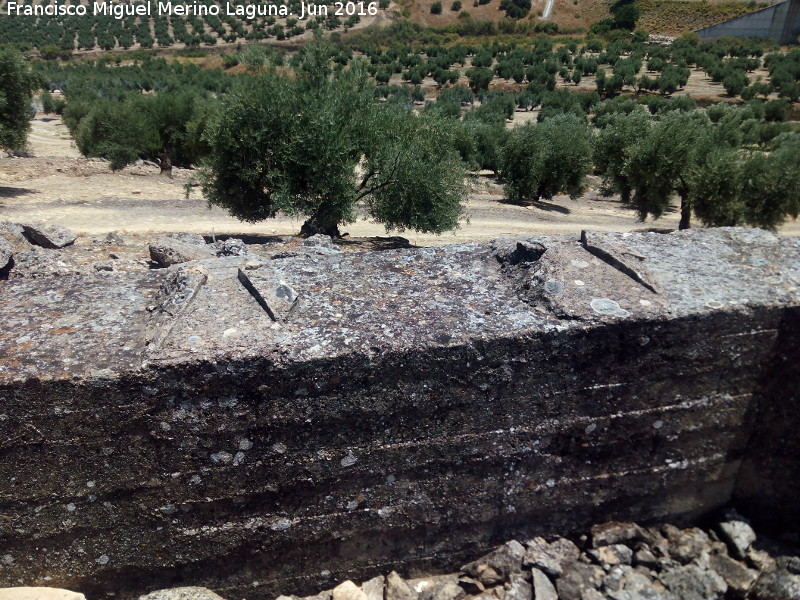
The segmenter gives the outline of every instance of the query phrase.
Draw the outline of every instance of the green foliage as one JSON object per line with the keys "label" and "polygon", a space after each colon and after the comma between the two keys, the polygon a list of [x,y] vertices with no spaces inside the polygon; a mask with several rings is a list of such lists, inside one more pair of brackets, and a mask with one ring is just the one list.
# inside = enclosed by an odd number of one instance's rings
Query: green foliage
{"label": "green foliage", "polygon": [[[637,110],[629,105],[624,106],[618,103],[619,112],[606,112],[597,118],[604,124],[602,128],[593,140],[593,152],[594,164],[603,176],[603,190],[606,194],[619,193],[623,202],[628,203],[631,199],[632,185],[627,173],[628,164],[638,143],[647,136],[651,122],[641,110]],[[626,108],[631,108],[630,112],[624,112]]]}
{"label": "green foliage", "polygon": [[566,192],[573,198],[579,196],[585,188],[585,179],[591,168],[591,134],[585,120],[573,115],[559,115],[535,125],[529,124],[513,130],[506,145],[502,165],[501,175],[506,181],[506,192],[509,199],[519,201],[550,199],[556,194]]}
{"label": "green foliage", "polygon": [[632,32],[635,28],[640,16],[640,10],[635,1],[636,0],[619,0],[612,5],[611,12],[614,19],[614,29],[625,29]]}
{"label": "green foliage", "polygon": [[[190,92],[178,94],[160,94],[149,96],[129,96],[122,100],[98,100],[90,106],[82,105],[77,108],[86,112],[76,119],[71,110],[65,116],[65,121],[73,128],[76,145],[83,155],[106,158],[111,162],[111,169],[118,170],[140,159],[156,160],[160,163],[163,171],[170,172],[173,165],[190,166],[200,158],[195,152],[203,146],[189,135],[189,125],[195,117],[195,106],[199,98]],[[71,108],[72,102],[66,106]]]}
{"label": "green foliage", "polygon": [[[224,207],[240,219],[252,222],[275,216],[279,212],[308,217],[304,232],[338,233],[338,224],[354,221],[356,202],[363,200],[370,215],[390,228],[405,228],[438,233],[457,226],[464,191],[464,167],[454,148],[456,125],[434,114],[415,115],[394,104],[374,104],[372,90],[360,69],[346,69],[333,74],[328,67],[323,46],[312,44],[295,79],[271,71],[229,93],[204,135],[212,151],[201,173],[201,186],[210,203]],[[355,175],[360,162],[361,176]]]}
{"label": "green foliage", "polygon": [[442,3],[438,0],[431,4],[430,11],[431,14],[436,15],[440,15],[442,12]]}
{"label": "green foliage", "polygon": [[648,135],[636,146],[627,163],[625,171],[634,192],[632,201],[642,221],[649,216],[660,218],[670,206],[673,194],[677,193],[682,199],[682,213],[681,228],[688,228],[691,214],[690,194],[691,183],[687,178],[687,173],[703,161],[710,151],[709,134],[709,122],[705,115],[674,111],[668,113],[650,129]]}
{"label": "green foliage", "polygon": [[16,51],[7,49],[0,49],[0,149],[7,150],[16,150],[25,147],[30,126],[30,120],[33,116],[32,99],[32,93],[42,85],[41,79],[32,73]]}
{"label": "green foliage", "polygon": [[505,11],[508,17],[512,19],[521,19],[529,13],[532,5],[530,0],[501,0],[500,8]]}

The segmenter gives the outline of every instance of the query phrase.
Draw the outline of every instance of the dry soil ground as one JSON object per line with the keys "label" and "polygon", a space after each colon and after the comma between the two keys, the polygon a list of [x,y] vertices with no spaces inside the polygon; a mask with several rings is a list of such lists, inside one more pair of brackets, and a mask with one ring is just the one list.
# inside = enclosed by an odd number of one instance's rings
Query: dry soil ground
{"label": "dry soil ground", "polygon": [[[34,120],[30,144],[34,158],[0,158],[0,220],[20,221],[37,220],[65,225],[80,233],[94,235],[116,230],[146,236],[160,232],[188,231],[203,234],[240,234],[287,235],[299,232],[301,220],[285,217],[254,224],[243,223],[217,208],[210,208],[195,188],[187,199],[183,188],[193,172],[178,169],[173,180],[160,176],[157,167],[144,164],[113,173],[105,161],[81,158],[71,141],[65,127],[57,118],[39,116]],[[471,240],[487,240],[509,234],[546,233],[577,233],[584,229],[603,231],[629,231],[650,228],[676,228],[679,217],[675,210],[656,222],[638,223],[635,213],[621,204],[617,197],[605,198],[598,192],[599,181],[593,180],[588,192],[576,201],[564,196],[530,206],[519,206],[504,202],[502,187],[489,176],[478,177],[467,204],[469,221],[453,234],[438,236],[402,233],[414,245],[435,245]],[[343,228],[353,237],[388,235],[382,226],[364,219]],[[800,235],[800,223],[792,221],[781,229],[783,235]]]}

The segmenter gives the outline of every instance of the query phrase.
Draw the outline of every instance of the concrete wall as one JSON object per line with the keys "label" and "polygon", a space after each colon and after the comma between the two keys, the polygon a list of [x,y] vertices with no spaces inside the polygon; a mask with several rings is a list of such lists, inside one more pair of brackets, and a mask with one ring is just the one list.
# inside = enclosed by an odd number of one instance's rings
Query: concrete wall
{"label": "concrete wall", "polygon": [[723,36],[753,38],[758,37],[774,39],[784,44],[797,43],[800,35],[800,0],[785,0],[774,5],[734,19],[698,30],[701,40],[706,41],[711,41]]}
{"label": "concrete wall", "polygon": [[[207,585],[229,597],[269,598],[284,590],[317,590],[339,579],[366,577],[401,563],[410,570],[452,567],[510,536],[567,533],[608,518],[689,521],[737,497],[766,525],[799,528],[798,392],[800,279],[800,241],[742,228],[672,233],[525,239],[414,250],[254,261],[252,257],[217,259],[145,275],[20,280],[0,283],[0,457],[0,586],[46,584],[78,589],[93,598],[124,597],[178,583]],[[239,282],[239,267],[282,319],[274,322]],[[280,284],[300,294],[294,312],[284,311],[272,292]]]}

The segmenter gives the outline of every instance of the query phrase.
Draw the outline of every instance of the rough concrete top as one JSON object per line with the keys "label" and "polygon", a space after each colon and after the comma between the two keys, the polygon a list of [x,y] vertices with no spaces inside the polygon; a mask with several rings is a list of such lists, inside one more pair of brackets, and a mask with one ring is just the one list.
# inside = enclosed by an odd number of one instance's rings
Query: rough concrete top
{"label": "rough concrete top", "polygon": [[268,260],[250,256],[198,261],[148,273],[70,276],[0,282],[0,304],[4,325],[0,334],[0,383],[35,378],[112,377],[158,365],[206,360],[215,361],[261,356],[275,363],[321,359],[348,353],[371,355],[426,346],[458,345],[519,334],[538,335],[626,320],[659,319],[760,306],[800,306],[800,238],[781,238],[757,229],[723,228],[660,234],[585,234],[572,240],[542,236],[500,239],[490,245],[473,244],[356,254],[310,255]]}

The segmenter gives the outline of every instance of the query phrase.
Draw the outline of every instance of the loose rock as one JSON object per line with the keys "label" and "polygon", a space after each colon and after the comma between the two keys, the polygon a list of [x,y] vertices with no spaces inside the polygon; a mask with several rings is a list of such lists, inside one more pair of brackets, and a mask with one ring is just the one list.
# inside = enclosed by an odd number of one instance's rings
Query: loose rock
{"label": "loose rock", "polygon": [[703,551],[707,549],[711,541],[707,534],[699,528],[693,528],[681,530],[674,526],[667,524],[662,529],[668,540],[669,544],[669,555],[679,561],[683,564],[687,564],[699,557]]}
{"label": "loose rock", "polygon": [[13,254],[24,252],[31,250],[32,246],[24,235],[24,231],[21,225],[5,221],[7,222],[0,222],[0,238],[4,239],[11,247]]}
{"label": "loose rock", "polygon": [[532,581],[533,600],[558,600],[558,596],[555,587],[545,573],[538,569],[535,568],[531,569]]}
{"label": "loose rock", "polygon": [[611,566],[623,564],[630,565],[632,561],[633,553],[631,549],[623,544],[612,544],[614,545],[604,546],[590,550],[589,553],[599,565],[611,565]]}
{"label": "loose rock", "polygon": [[694,564],[686,566],[678,566],[667,570],[658,577],[670,594],[666,597],[670,600],[722,600],[727,590],[727,584],[718,574],[713,571],[702,569]]}
{"label": "loose rock", "polygon": [[241,239],[235,238],[230,238],[223,241],[217,242],[216,248],[217,248],[216,252],[217,256],[244,256],[248,254],[248,249],[245,243]]}
{"label": "loose rock", "polygon": [[607,523],[596,525],[591,528],[592,540],[592,545],[595,548],[639,540],[647,541],[648,537],[645,531],[638,524],[622,522],[607,522]]}
{"label": "loose rock", "polygon": [[[463,566],[461,570],[465,573],[480,580],[482,583],[492,585],[496,576],[496,581],[509,581],[511,574],[522,572],[523,559],[526,553],[525,548],[518,542],[512,541],[505,544],[489,554],[478,560]],[[490,570],[494,572],[493,576]]]}
{"label": "loose rock", "polygon": [[558,592],[558,596],[560,600],[582,600],[585,593],[591,590],[597,591],[603,581],[604,573],[602,569],[598,567],[581,563],[582,562],[574,561],[564,565],[563,573],[558,579],[556,583],[556,588]]}
{"label": "loose rock", "polygon": [[333,589],[332,596],[333,600],[368,600],[367,596],[354,582],[347,580]]}
{"label": "loose rock", "polygon": [[392,571],[387,577],[386,582],[386,600],[418,600],[418,593],[410,587],[396,572]]}
{"label": "loose rock", "polygon": [[0,273],[8,266],[11,261],[13,253],[13,250],[11,246],[4,238],[0,238]]}
{"label": "loose rock", "polygon": [[534,567],[541,570],[551,577],[559,577],[563,570],[563,564],[579,559],[580,552],[575,544],[561,537],[552,543],[548,543],[542,538],[535,538],[526,543],[526,551],[523,562],[526,567]]}
{"label": "loose rock", "polygon": [[214,253],[205,245],[201,246],[195,243],[188,243],[178,239],[167,237],[163,237],[148,245],[151,259],[163,267],[167,267],[172,265],[195,260],[200,260],[212,257]]}
{"label": "loose rock", "polygon": [[140,597],[139,600],[224,600],[223,598],[207,588],[201,587],[179,587],[181,588],[166,589],[155,591]]}
{"label": "loose rock", "polygon": [[735,599],[744,599],[752,585],[757,580],[759,575],[757,571],[748,568],[743,564],[727,556],[720,554],[713,554],[709,560],[709,566],[725,580],[729,590],[729,596]]}
{"label": "loose rock", "polygon": [[748,597],[749,600],[797,600],[800,596],[800,576],[792,574],[784,570],[777,570],[771,573],[765,573],[761,575],[753,586]]}
{"label": "loose rock", "polygon": [[510,584],[505,595],[504,600],[532,600],[532,585],[525,578],[522,574],[513,574],[510,579]]}
{"label": "loose rock", "polygon": [[747,551],[756,539],[756,535],[751,526],[740,518],[726,521],[719,524],[719,529],[720,537],[728,544],[731,554],[735,557],[741,559],[745,559],[747,555]]}
{"label": "loose rock", "polygon": [[66,227],[59,225],[48,225],[40,223],[27,223],[22,225],[23,230],[25,237],[32,243],[50,249],[59,249],[65,247],[74,243],[77,237],[71,230]]}
{"label": "loose rock", "polygon": [[362,591],[366,594],[368,600],[384,600],[385,577],[381,575],[364,582],[361,586]]}
{"label": "loose rock", "polygon": [[22,278],[35,278],[47,276],[55,276],[76,275],[82,272],[79,266],[70,258],[58,251],[35,248],[29,251],[14,255],[14,265],[9,274],[9,279]]}
{"label": "loose rock", "polygon": [[15,587],[0,589],[0,600],[86,600],[85,596],[82,594],[62,589],[43,587]]}
{"label": "loose rock", "polygon": [[316,254],[323,255],[336,254],[342,252],[333,242],[331,237],[323,234],[316,234],[304,240],[302,244],[303,246],[312,250]]}

